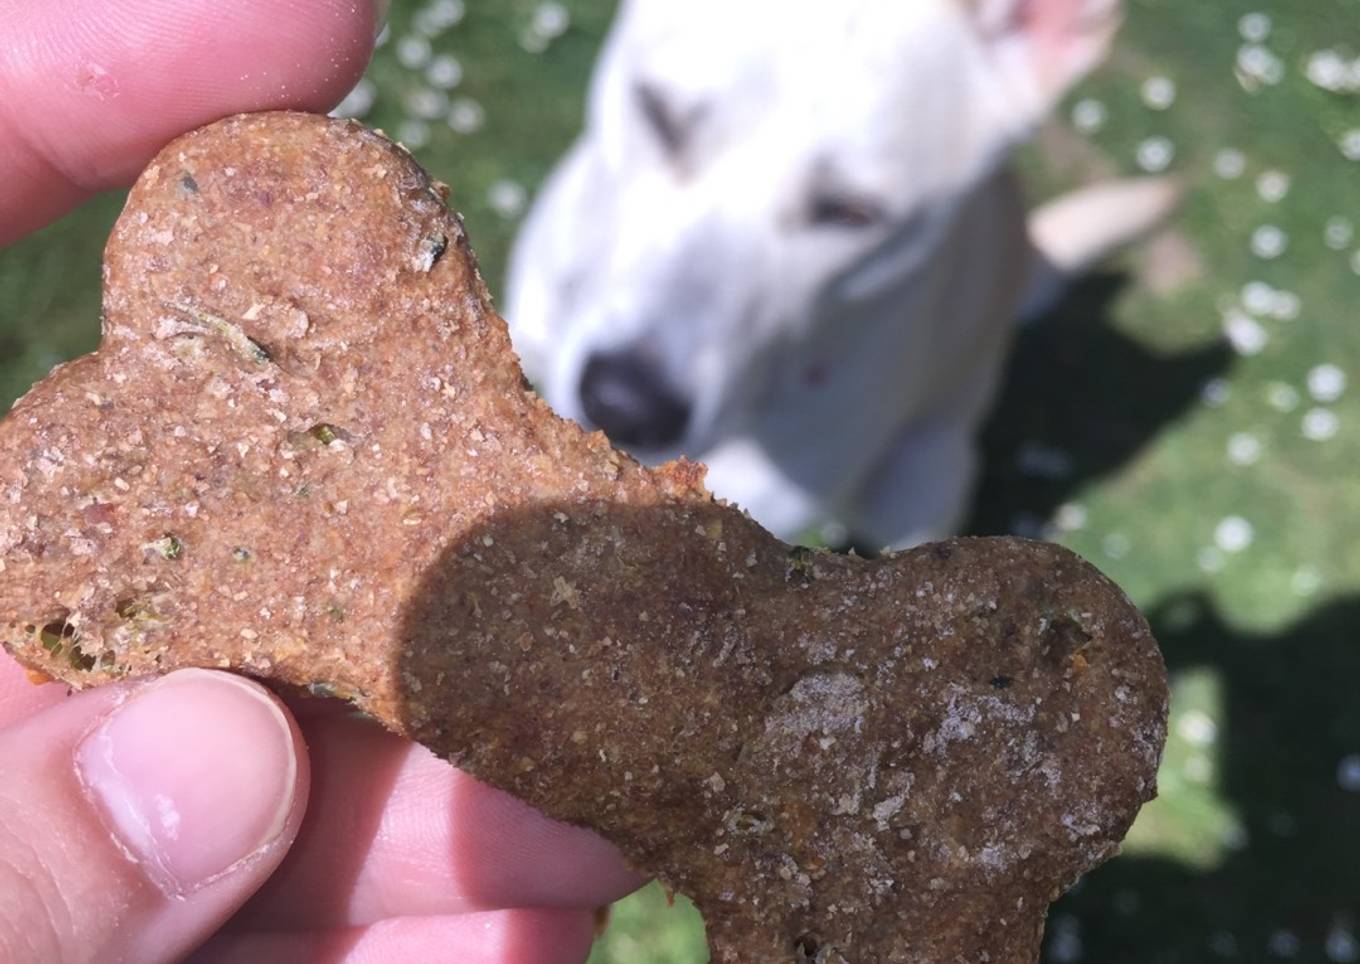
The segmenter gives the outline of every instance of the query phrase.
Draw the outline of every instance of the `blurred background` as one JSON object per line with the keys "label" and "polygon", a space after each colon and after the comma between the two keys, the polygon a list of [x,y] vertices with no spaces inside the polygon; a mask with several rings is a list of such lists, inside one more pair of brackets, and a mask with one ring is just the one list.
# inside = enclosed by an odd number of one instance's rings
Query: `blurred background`
{"label": "blurred background", "polygon": [[[1043,535],[1085,554],[1125,588],[1152,620],[1173,674],[1174,702],[1159,800],[1144,809],[1122,856],[1086,877],[1050,914],[1045,960],[1056,962],[1360,961],[1360,484],[1351,475],[1360,460],[1360,177],[1360,0],[1131,0],[1112,60],[1074,94],[1021,159],[1034,198],[1113,173],[1178,173],[1191,187],[1183,213],[1169,231],[1081,283],[1050,316],[1023,331],[1000,406],[985,432],[987,464],[970,531]],[[453,192],[494,290],[501,290],[507,247],[536,188],[579,127],[588,72],[616,5],[610,0],[395,0],[388,29],[366,78],[340,109],[402,140]],[[0,403],[6,406],[55,363],[93,348],[97,337],[99,255],[122,198],[109,195],[0,255]],[[704,961],[701,924],[691,908],[654,887],[621,904],[592,961],[667,964]]]}

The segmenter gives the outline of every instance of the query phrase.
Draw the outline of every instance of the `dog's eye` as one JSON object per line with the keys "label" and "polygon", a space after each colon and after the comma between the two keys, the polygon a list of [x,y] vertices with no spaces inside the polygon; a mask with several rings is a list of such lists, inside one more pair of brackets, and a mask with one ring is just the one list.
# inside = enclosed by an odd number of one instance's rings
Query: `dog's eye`
{"label": "dog's eye", "polygon": [[634,90],[641,113],[667,153],[674,155],[679,154],[685,145],[692,116],[679,110],[657,89],[648,83],[638,83]]}
{"label": "dog's eye", "polygon": [[817,194],[811,200],[808,213],[809,220],[814,226],[852,228],[866,228],[880,223],[885,219],[886,213],[880,204],[868,198],[836,194]]}

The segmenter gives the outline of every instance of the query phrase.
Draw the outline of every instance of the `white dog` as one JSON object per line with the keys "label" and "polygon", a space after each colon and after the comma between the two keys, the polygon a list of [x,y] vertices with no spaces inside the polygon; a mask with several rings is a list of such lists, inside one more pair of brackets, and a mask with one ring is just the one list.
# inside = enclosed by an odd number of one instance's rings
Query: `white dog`
{"label": "white dog", "polygon": [[1059,272],[1076,269],[1160,220],[1170,204],[1167,185],[1131,183],[1088,192],[1027,218],[1006,162],[1011,149],[1029,134],[1067,87],[1102,57],[1119,16],[1116,0],[635,0],[625,3],[595,71],[586,130],[550,180],[528,220],[512,258],[507,315],[527,372],[559,413],[599,429],[649,461],[686,453],[709,464],[708,486],[787,539],[830,521],[877,545],[907,545],[948,534],[962,521],[976,472],[975,431],[990,405],[1018,314]]}

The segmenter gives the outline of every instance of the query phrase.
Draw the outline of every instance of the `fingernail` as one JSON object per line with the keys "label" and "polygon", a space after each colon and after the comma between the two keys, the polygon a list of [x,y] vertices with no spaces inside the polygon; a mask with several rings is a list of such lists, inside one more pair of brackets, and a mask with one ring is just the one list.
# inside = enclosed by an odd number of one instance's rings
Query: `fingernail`
{"label": "fingernail", "polygon": [[283,711],[260,687],[232,675],[201,670],[184,670],[147,685],[83,739],[76,752],[77,775],[101,812],[106,825],[127,856],[143,865],[150,879],[167,895],[184,895],[206,885],[268,846],[281,834],[294,801],[297,771],[293,732]]}
{"label": "fingernail", "polygon": [[374,9],[374,13],[373,30],[375,38],[380,36],[387,23],[387,19],[390,7],[391,0],[372,0]]}

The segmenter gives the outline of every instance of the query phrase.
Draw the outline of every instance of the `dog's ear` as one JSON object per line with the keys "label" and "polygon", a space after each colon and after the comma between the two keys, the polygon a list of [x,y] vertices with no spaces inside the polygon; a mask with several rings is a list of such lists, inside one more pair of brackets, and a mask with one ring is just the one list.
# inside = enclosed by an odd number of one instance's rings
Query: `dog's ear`
{"label": "dog's ear", "polygon": [[1073,84],[1103,59],[1121,19],[1122,9],[1121,0],[963,0],[963,4],[976,22],[984,37],[995,46],[1007,68],[1021,70],[1038,95],[1044,108],[1051,106]]}

